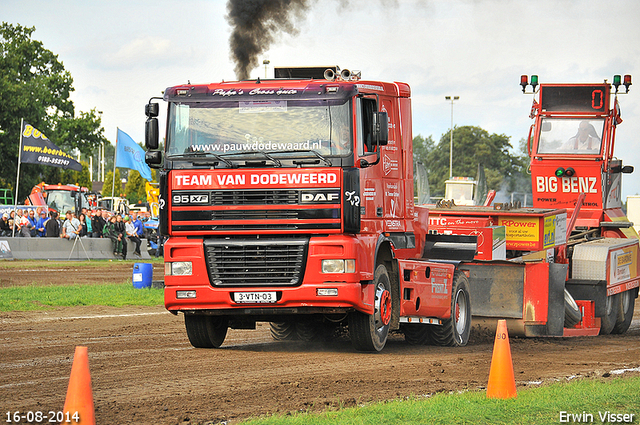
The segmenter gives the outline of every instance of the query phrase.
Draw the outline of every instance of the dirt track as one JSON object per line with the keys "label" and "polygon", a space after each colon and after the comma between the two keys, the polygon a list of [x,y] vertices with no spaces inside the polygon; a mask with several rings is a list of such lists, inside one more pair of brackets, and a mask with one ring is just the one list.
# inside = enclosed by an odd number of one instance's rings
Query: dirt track
{"label": "dirt track", "polygon": [[[222,348],[217,350],[193,349],[187,340],[182,316],[173,316],[159,306],[118,308],[96,307],[76,307],[44,312],[0,313],[0,405],[3,416],[8,411],[60,410],[64,403],[75,345],[88,345],[97,420],[98,424],[155,424],[214,423],[273,413],[330,409],[373,401],[393,399],[444,391],[482,388],[486,385],[493,346],[492,336],[475,334],[469,346],[457,349],[427,346],[413,347],[405,344],[401,336],[393,336],[381,354],[354,353],[347,338],[323,345],[272,341],[267,324],[259,324],[256,330],[230,330]],[[640,303],[636,302],[636,314],[630,331],[626,335],[589,338],[545,339],[510,339],[517,385],[521,387],[576,376],[608,376],[611,370],[640,368]],[[7,270],[0,269],[0,281]],[[128,272],[124,264],[120,273]]]}
{"label": "dirt track", "polygon": [[[4,263],[0,262],[0,287],[21,286],[33,284],[42,285],[55,285],[119,283],[131,281],[134,261],[116,261],[100,261],[93,264],[86,262],[56,262],[48,265],[46,261],[20,261]],[[164,276],[164,264],[156,261],[153,265],[153,279],[162,280]]]}

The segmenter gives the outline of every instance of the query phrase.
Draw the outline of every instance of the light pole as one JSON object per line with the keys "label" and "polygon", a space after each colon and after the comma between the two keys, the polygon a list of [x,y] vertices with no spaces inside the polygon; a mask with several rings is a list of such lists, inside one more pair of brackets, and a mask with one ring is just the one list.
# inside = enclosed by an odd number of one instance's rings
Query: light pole
{"label": "light pole", "polygon": [[267,79],[267,75],[268,65],[270,64],[270,60],[266,59],[262,61],[264,62],[263,63],[265,67],[265,79]]}
{"label": "light pole", "polygon": [[450,159],[449,163],[450,167],[449,179],[453,178],[452,177],[452,171],[453,141],[453,107],[454,101],[459,100],[459,96],[445,96],[446,100],[451,102],[451,117],[450,138]]}

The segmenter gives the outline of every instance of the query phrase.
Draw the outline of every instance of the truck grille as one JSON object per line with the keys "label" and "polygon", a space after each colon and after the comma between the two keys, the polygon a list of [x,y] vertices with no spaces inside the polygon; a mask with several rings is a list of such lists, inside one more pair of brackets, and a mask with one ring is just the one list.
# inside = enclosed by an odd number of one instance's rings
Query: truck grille
{"label": "truck grille", "polygon": [[294,286],[300,284],[304,273],[306,253],[308,245],[308,238],[277,239],[269,238],[236,238],[232,239],[205,239],[204,244],[206,259],[211,286]]}
{"label": "truck grille", "polygon": [[329,232],[336,233],[341,230],[340,188],[310,188],[305,189],[232,190],[186,191],[173,191],[170,215],[172,232],[186,234],[211,235],[216,233],[237,231],[242,232],[268,230],[303,232]]}
{"label": "truck grille", "polygon": [[211,205],[271,205],[294,204],[298,204],[299,190],[234,190],[232,191],[226,190],[211,191]]}

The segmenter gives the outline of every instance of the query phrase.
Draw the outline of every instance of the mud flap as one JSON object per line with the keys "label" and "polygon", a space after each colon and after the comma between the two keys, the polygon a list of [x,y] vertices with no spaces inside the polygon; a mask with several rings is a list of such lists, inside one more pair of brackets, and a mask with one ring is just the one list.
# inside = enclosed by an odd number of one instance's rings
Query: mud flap
{"label": "mud flap", "polygon": [[535,329],[531,329],[531,334],[527,328],[527,336],[563,336],[565,313],[564,296],[565,282],[568,266],[567,264],[549,263],[549,289],[548,312],[548,316],[545,334],[539,334],[535,333]]}
{"label": "mud flap", "polygon": [[468,273],[471,306],[473,316],[512,319],[523,319],[523,299],[524,265],[506,262],[501,264],[491,263],[461,264],[460,269]]}

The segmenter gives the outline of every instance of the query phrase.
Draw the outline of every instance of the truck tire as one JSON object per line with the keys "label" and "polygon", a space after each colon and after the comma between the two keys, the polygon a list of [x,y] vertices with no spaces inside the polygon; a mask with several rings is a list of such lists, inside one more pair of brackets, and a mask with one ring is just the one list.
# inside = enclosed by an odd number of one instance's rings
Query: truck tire
{"label": "truck tire", "polygon": [[225,339],[228,328],[228,318],[217,316],[185,314],[185,324],[189,341],[195,348],[219,348]]}
{"label": "truck tire", "polygon": [[605,315],[601,319],[601,325],[599,333],[601,335],[607,335],[611,333],[617,323],[620,305],[620,294],[616,294],[611,296],[607,296],[606,301]]}
{"label": "truck tire", "polygon": [[270,322],[270,327],[271,335],[274,340],[281,341],[293,340],[296,339],[295,327],[294,323],[290,322]]}
{"label": "truck tire", "polygon": [[628,329],[631,323],[634,314],[635,296],[635,290],[628,290],[619,294],[620,298],[619,315],[618,319],[612,331],[613,334],[621,334],[625,333]]}
{"label": "truck tire", "polygon": [[383,263],[376,267],[374,275],[374,285],[375,291],[374,310],[374,314],[365,314],[357,311],[349,314],[349,333],[352,344],[355,349],[359,351],[381,351],[384,347],[386,343],[390,326],[392,311],[392,297],[390,281],[386,267]]}
{"label": "truck tire", "polygon": [[564,293],[564,305],[565,309],[564,326],[566,328],[572,328],[582,320],[582,315],[580,310],[577,304],[569,292],[565,288]]}
{"label": "truck tire", "polygon": [[401,329],[404,334],[405,340],[408,344],[413,345],[427,345],[431,343],[431,335],[432,329],[431,325],[419,324],[402,324]]}
{"label": "truck tire", "polygon": [[295,334],[298,340],[308,342],[315,341],[318,337],[320,324],[309,321],[300,321],[295,324]]}
{"label": "truck tire", "polygon": [[471,329],[471,308],[467,277],[462,273],[456,270],[453,279],[451,302],[451,313],[450,318],[443,320],[441,326],[433,326],[432,331],[432,337],[435,344],[443,346],[465,346],[468,342]]}

